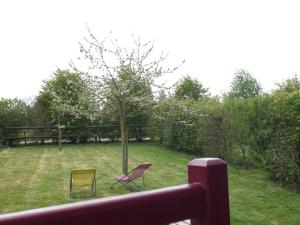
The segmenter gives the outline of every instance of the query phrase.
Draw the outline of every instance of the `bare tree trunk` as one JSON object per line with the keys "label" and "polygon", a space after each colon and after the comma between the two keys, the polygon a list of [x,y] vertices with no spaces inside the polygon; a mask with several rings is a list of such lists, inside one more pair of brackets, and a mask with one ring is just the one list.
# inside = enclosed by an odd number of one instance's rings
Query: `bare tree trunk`
{"label": "bare tree trunk", "polygon": [[248,169],[248,165],[246,157],[246,151],[244,146],[240,149],[242,150],[243,160],[244,168],[247,169]]}
{"label": "bare tree trunk", "polygon": [[59,151],[61,151],[62,147],[62,135],[61,126],[60,117],[60,113],[58,116],[58,137]]}
{"label": "bare tree trunk", "polygon": [[122,170],[123,174],[128,174],[128,149],[127,142],[126,127],[125,112],[125,108],[123,104],[120,111],[120,122],[121,140],[122,158]]}
{"label": "bare tree trunk", "polygon": [[227,160],[228,156],[227,148],[227,144],[226,140],[225,133],[222,128],[221,132],[222,148],[223,160]]}

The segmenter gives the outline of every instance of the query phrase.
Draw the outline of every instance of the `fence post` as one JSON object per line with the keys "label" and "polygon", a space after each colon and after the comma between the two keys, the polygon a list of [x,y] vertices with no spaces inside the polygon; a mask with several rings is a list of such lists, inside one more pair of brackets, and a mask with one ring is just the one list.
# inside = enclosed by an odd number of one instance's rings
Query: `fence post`
{"label": "fence post", "polygon": [[3,146],[8,145],[8,139],[7,141],[8,134],[7,129],[4,125],[3,132],[3,138],[2,142]]}
{"label": "fence post", "polygon": [[5,142],[4,144],[5,136],[4,128],[0,128],[0,152],[4,146]]}
{"label": "fence post", "polygon": [[229,204],[228,184],[227,171],[227,163],[221,159],[213,158],[204,158],[192,160],[188,165],[188,183],[201,183],[205,191],[205,207],[206,205],[205,217],[201,218],[195,218],[191,219],[191,225],[230,225]]}

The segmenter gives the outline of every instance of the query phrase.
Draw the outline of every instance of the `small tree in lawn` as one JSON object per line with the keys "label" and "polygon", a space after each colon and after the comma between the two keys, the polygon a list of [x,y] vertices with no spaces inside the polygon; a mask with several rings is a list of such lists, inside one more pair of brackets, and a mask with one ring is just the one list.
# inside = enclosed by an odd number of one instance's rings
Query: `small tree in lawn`
{"label": "small tree in lawn", "polygon": [[92,32],[88,28],[88,36],[84,39],[84,43],[80,43],[80,51],[83,53],[84,57],[89,63],[88,71],[84,72],[72,63],[71,65],[76,71],[80,72],[82,76],[88,83],[90,88],[89,92],[90,94],[92,89],[99,107],[99,113],[105,108],[118,113],[119,117],[121,135],[122,157],[122,173],[128,174],[128,149],[126,131],[126,120],[129,115],[125,113],[128,112],[127,108],[131,106],[135,106],[135,108],[144,109],[152,105],[153,97],[148,91],[154,84],[154,80],[164,74],[173,72],[176,68],[169,69],[164,69],[162,65],[168,56],[162,52],[158,58],[154,59],[152,56],[154,53],[154,46],[152,42],[142,43],[140,39],[133,39],[133,48],[121,48],[117,40],[113,39],[109,36],[102,40],[98,40]]}

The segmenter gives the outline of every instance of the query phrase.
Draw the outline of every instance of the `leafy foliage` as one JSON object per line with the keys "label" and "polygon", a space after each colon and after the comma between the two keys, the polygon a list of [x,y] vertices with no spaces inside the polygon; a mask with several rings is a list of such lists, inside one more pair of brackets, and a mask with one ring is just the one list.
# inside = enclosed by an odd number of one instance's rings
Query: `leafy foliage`
{"label": "leafy foliage", "polygon": [[208,95],[208,89],[203,87],[203,85],[196,79],[191,78],[189,75],[187,75],[179,81],[175,88],[175,97],[180,100],[185,100],[189,99],[198,100]]}
{"label": "leafy foliage", "polygon": [[1,98],[0,101],[0,147],[2,144],[6,144],[4,140],[5,132],[4,128],[7,127],[24,126],[31,122],[32,121],[32,117],[30,115],[30,106],[28,105],[23,101],[15,98],[13,99],[9,99]]}
{"label": "leafy foliage", "polygon": [[287,79],[283,82],[276,85],[280,88],[278,90],[280,91],[291,92],[295,91],[300,90],[300,81],[297,75],[294,75],[294,77]]}
{"label": "leafy foliage", "polygon": [[[89,101],[89,99],[83,99],[82,93],[84,88],[86,84],[84,82],[77,73],[70,72],[69,70],[62,70],[58,69],[49,80],[45,81],[44,82],[43,90],[38,94],[35,106],[40,112],[41,116],[41,120],[44,122],[48,121],[48,124],[57,124],[66,126],[78,126],[82,124],[86,125],[90,124],[89,117],[86,116],[88,111],[91,109],[90,106],[92,101]],[[76,143],[79,136],[79,142],[86,142],[88,134],[80,130],[73,129],[69,137],[72,143]]]}
{"label": "leafy foliage", "polygon": [[188,152],[191,152],[200,156],[206,155],[211,156],[217,156],[225,159],[226,152],[225,139],[223,125],[223,109],[221,104],[217,99],[211,98],[206,98],[199,101],[189,100],[179,100],[170,98],[164,100],[158,101],[156,109],[152,123],[156,124],[156,126],[162,126],[156,133],[160,138],[160,142],[170,146],[175,149]]}
{"label": "leafy foliage", "polygon": [[254,97],[262,93],[262,89],[260,85],[254,77],[248,72],[242,69],[237,72],[234,75],[233,81],[231,85],[231,91],[229,92],[229,96],[231,97],[244,99]]}
{"label": "leafy foliage", "polygon": [[300,109],[300,91],[295,91],[293,92],[278,92],[272,96],[270,124],[270,145],[267,151],[266,164],[267,169],[269,169],[275,178],[285,182],[296,184],[300,185],[300,119],[299,115]]}
{"label": "leafy foliage", "polygon": [[13,99],[9,99],[1,98],[0,101],[0,128],[7,127],[18,126],[27,124],[29,119],[29,110],[30,106],[28,105],[23,101],[15,98]]}
{"label": "leafy foliage", "polygon": [[86,84],[77,73],[72,72],[68,70],[62,70],[58,69],[49,80],[45,81],[44,82],[43,90],[42,90],[37,98],[37,102],[39,102],[41,106],[50,107],[44,111],[51,112],[51,117],[55,120],[58,113],[63,114],[68,114],[73,115],[74,118],[79,118],[86,115],[82,113],[90,110],[89,106],[93,103],[91,98],[86,98],[82,94],[85,89]]}
{"label": "leafy foliage", "polygon": [[166,59],[167,55],[163,53],[157,58],[153,58],[154,44],[151,42],[142,43],[140,39],[133,39],[133,48],[124,48],[120,46],[117,40],[107,37],[100,42],[93,33],[88,30],[88,35],[80,45],[80,50],[83,54],[89,65],[88,70],[83,72],[73,64],[73,68],[81,74],[88,86],[86,97],[92,93],[97,102],[99,112],[108,111],[117,113],[120,121],[120,127],[122,150],[122,172],[127,175],[128,169],[128,152],[127,137],[125,125],[129,115],[137,111],[141,112],[147,107],[151,106],[153,99],[152,92],[150,91],[155,79],[167,73],[171,72],[177,68],[169,69],[164,69],[162,65]]}

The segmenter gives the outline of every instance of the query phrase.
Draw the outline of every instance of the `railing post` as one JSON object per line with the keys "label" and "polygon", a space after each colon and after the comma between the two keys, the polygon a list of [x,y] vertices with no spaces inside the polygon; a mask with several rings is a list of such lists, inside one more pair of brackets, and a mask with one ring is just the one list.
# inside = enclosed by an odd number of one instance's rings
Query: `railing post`
{"label": "railing post", "polygon": [[205,213],[205,217],[201,218],[191,218],[191,225],[230,225],[229,204],[228,184],[227,171],[227,163],[221,159],[213,158],[203,158],[192,160],[188,165],[188,183],[201,183],[205,191],[205,207],[206,205]]}

